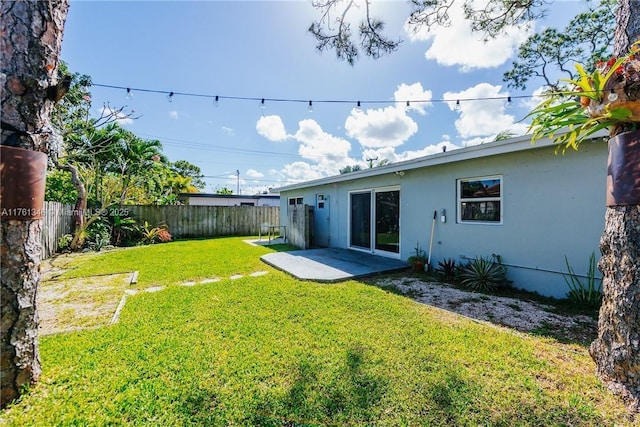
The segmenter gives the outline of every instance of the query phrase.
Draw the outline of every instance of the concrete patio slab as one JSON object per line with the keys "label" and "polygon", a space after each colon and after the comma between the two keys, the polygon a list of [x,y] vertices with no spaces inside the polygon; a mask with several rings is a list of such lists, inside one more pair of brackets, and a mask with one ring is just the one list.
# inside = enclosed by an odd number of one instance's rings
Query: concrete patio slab
{"label": "concrete patio slab", "polygon": [[261,256],[262,261],[278,269],[286,272],[301,280],[310,280],[322,282],[336,282],[388,272],[406,269],[408,265],[404,261],[351,250],[332,248],[304,250],[286,252],[276,252]]}

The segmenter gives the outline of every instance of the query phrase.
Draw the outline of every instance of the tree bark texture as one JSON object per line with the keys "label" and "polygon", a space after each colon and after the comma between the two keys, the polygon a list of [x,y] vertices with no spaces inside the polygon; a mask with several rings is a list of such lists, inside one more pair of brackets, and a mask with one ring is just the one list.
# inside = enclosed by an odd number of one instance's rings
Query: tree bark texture
{"label": "tree bark texture", "polygon": [[[590,353],[596,365],[596,373],[599,378],[609,389],[623,397],[630,411],[636,414],[640,412],[640,206],[636,204],[622,204],[607,207],[605,218],[605,228],[600,240],[601,257],[598,266],[603,276],[603,300],[599,315],[597,339],[591,344]],[[614,41],[614,54],[619,57],[627,52],[631,44],[640,38],[640,2],[629,0],[620,0],[616,20],[616,33]],[[639,191],[640,182],[636,182],[633,191]]]}
{"label": "tree bark texture", "polygon": [[[68,0],[53,0],[45,1],[27,0],[23,1],[1,1],[0,6],[0,62],[2,69],[0,77],[2,105],[1,109],[2,131],[0,144],[48,153],[57,150],[59,138],[50,121],[53,105],[64,93],[64,89],[56,79],[64,25],[69,5]],[[38,322],[36,301],[41,255],[41,220],[27,216],[13,220],[2,215],[0,233],[1,265],[0,380],[1,384],[0,407],[4,407],[21,394],[25,387],[37,381],[41,372],[38,347]],[[4,204],[1,208],[21,208]]]}
{"label": "tree bark texture", "polygon": [[640,206],[617,206],[607,208],[605,221],[606,227],[601,238],[600,247],[602,254],[598,266],[603,275],[603,300],[599,317],[597,339],[591,344],[590,351],[595,362],[597,376],[611,391],[622,396],[632,412],[637,412],[640,407],[640,224]]}

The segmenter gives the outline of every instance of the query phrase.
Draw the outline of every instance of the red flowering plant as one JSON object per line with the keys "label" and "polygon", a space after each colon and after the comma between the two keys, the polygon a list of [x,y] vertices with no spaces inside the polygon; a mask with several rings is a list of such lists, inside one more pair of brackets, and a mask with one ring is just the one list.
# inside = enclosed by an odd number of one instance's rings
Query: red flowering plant
{"label": "red flowering plant", "polygon": [[576,63],[577,79],[562,79],[570,85],[569,90],[556,91],[545,94],[545,99],[526,116],[533,118],[529,129],[533,132],[532,142],[545,137],[564,145],[563,151],[570,147],[577,150],[580,143],[602,129],[609,129],[613,136],[619,126],[626,123],[640,122],[640,48],[640,42],[635,42],[626,56],[597,63],[593,73],[587,73],[582,65]]}

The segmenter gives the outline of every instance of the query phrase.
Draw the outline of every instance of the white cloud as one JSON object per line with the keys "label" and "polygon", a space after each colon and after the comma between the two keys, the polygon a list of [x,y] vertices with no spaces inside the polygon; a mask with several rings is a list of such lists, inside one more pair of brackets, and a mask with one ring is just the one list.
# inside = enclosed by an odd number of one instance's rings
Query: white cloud
{"label": "white cloud", "polygon": [[[426,27],[415,28],[406,23],[404,29],[411,41],[431,41],[431,45],[425,53],[425,58],[436,60],[439,64],[449,66],[460,65],[463,71],[469,71],[473,69],[497,67],[505,63],[517,48],[530,35],[532,30],[526,25],[513,26],[507,27],[505,32],[485,43],[482,32],[472,32],[470,22],[464,18],[463,2],[454,2],[448,12],[451,19],[451,25],[435,27],[428,31]],[[485,7],[488,0],[477,0],[472,2],[475,9]]]}
{"label": "white cloud", "polygon": [[[456,110],[456,100],[461,100],[459,106],[459,117],[455,122],[455,126],[461,138],[490,137],[504,131],[508,131],[518,135],[526,134],[527,125],[522,123],[515,123],[515,116],[506,113],[508,92],[501,92],[501,86],[496,86],[486,83],[482,83],[461,92],[446,92],[442,98],[449,100],[447,103],[452,110]],[[475,101],[463,101],[466,99],[479,99]],[[504,98],[502,99],[486,99],[488,98]]]}
{"label": "white cloud", "polygon": [[446,147],[446,151],[449,151],[462,148],[452,143],[447,139],[444,138],[440,143],[430,145],[418,150],[410,150],[398,153],[396,153],[394,147],[387,147],[379,149],[369,149],[363,151],[363,160],[370,158],[378,158],[378,161],[385,159],[392,163],[399,162],[430,155],[440,153],[443,151],[443,147]]}
{"label": "white cloud", "polygon": [[[394,100],[397,101],[396,106],[398,108],[405,108],[407,111],[406,101],[415,101],[432,100],[432,92],[429,90],[424,90],[420,82],[409,85],[404,83],[400,84],[394,94]],[[423,115],[426,114],[425,108],[431,106],[432,102],[410,102],[408,110],[413,110]]]}
{"label": "white cloud", "polygon": [[249,169],[245,172],[248,177],[253,178],[255,179],[264,177],[264,174],[257,171],[258,170],[253,169]]}
{"label": "white cloud", "polygon": [[394,147],[401,145],[410,137],[418,131],[418,125],[405,113],[404,108],[388,107],[378,109],[369,109],[364,112],[353,109],[345,122],[345,128],[347,135],[358,140],[363,147],[374,148],[380,148],[389,146]]}
{"label": "white cloud", "polygon": [[544,92],[548,90],[548,87],[539,87],[532,93],[532,97],[526,98],[520,100],[520,106],[528,110],[532,110],[545,99],[542,95]]}
{"label": "white cloud", "polygon": [[301,143],[298,151],[302,157],[308,159],[321,163],[343,163],[344,159],[348,159],[348,154],[351,148],[351,144],[347,140],[336,137],[323,131],[319,124],[311,119],[306,119],[299,122],[299,129],[293,137]]}
{"label": "white cloud", "polygon": [[221,129],[225,135],[230,136],[234,136],[235,134],[235,133],[234,129],[224,126],[222,126]]}
{"label": "white cloud", "polygon": [[286,179],[286,183],[293,183],[311,180],[321,178],[325,175],[316,167],[306,162],[300,162],[302,161],[284,165],[282,172]]}
{"label": "white cloud", "polygon": [[463,147],[466,147],[478,145],[494,141],[495,139],[495,135],[490,135],[492,136],[482,137],[478,137],[464,140],[463,143]]}
{"label": "white cloud", "polygon": [[169,114],[170,118],[176,120],[178,119],[178,111],[177,111],[173,110],[175,111],[170,111]]}
{"label": "white cloud", "polygon": [[[310,162],[300,161],[285,165],[283,169],[278,172],[283,178],[286,183],[291,183],[321,178],[327,176],[338,175],[339,169],[357,162],[348,156],[351,149],[351,142],[325,132],[318,123],[311,119],[306,119],[299,122],[297,133],[289,136],[300,143],[298,153]],[[276,171],[270,171],[270,175],[274,175]]]}
{"label": "white cloud", "polygon": [[274,115],[269,115],[260,117],[257,122],[256,127],[258,134],[266,138],[271,141],[277,142],[278,141],[284,141],[288,136],[286,132],[285,128],[280,116]]}

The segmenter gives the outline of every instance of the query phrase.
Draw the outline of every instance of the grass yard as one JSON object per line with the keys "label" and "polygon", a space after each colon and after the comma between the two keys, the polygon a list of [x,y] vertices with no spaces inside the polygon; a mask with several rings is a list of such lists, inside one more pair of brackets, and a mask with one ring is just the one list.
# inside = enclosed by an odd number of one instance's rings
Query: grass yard
{"label": "grass yard", "polygon": [[[129,298],[117,325],[41,338],[42,379],[21,401],[0,413],[0,423],[13,426],[90,425],[323,426],[327,425],[426,426],[482,425],[513,426],[571,425],[576,426],[629,425],[623,405],[597,382],[586,348],[494,328],[355,281],[329,285],[298,281],[260,262],[259,256],[273,249],[246,245],[239,237],[177,242],[72,258],[62,279],[139,270],[139,288],[161,285],[166,289],[152,293],[141,292]],[[186,281],[196,281],[219,277],[219,282],[187,286],[176,286]],[[250,277],[255,271],[269,271],[266,275]]]}

